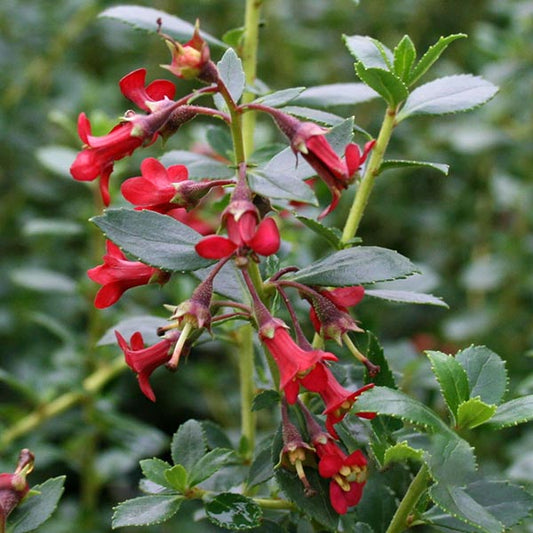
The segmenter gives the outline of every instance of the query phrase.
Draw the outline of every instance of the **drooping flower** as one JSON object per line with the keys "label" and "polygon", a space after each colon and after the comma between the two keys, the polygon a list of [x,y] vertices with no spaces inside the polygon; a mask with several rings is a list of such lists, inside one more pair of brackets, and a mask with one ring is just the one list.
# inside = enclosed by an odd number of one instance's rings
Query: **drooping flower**
{"label": "drooping flower", "polygon": [[176,329],[172,329],[166,333],[162,340],[151,346],[145,348],[143,338],[141,332],[135,332],[131,337],[129,345],[122,335],[117,331],[114,331],[119,345],[125,356],[126,363],[137,375],[138,382],[141,390],[148,399],[155,402],[155,395],[149,381],[151,375],[155,369],[166,364],[170,358],[174,347],[180,336],[180,331]]}
{"label": "drooping flower", "polygon": [[87,273],[90,279],[102,285],[102,288],[97,292],[94,303],[95,307],[100,309],[108,307],[117,302],[125,291],[133,287],[145,285],[152,282],[163,284],[169,279],[169,273],[164,272],[156,268],[148,266],[141,262],[128,260],[118,246],[111,241],[108,240],[106,244],[107,253],[103,257],[103,264],[88,270]]}

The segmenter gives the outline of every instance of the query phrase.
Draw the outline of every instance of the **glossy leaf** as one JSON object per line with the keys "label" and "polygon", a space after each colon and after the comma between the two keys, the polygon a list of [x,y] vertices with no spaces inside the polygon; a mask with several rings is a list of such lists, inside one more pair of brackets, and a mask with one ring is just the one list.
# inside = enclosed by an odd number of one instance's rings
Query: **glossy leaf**
{"label": "glossy leaf", "polygon": [[416,50],[414,44],[408,35],[404,35],[394,50],[393,68],[396,75],[406,83],[409,81],[411,69],[416,58]]}
{"label": "glossy leaf", "polygon": [[380,289],[369,289],[365,291],[365,295],[393,302],[412,304],[421,304],[438,306],[448,308],[448,305],[441,298],[433,296],[434,295],[407,291]]}
{"label": "glossy leaf", "polygon": [[271,439],[268,439],[266,443],[259,447],[250,466],[246,483],[247,487],[250,488],[263,483],[274,476],[274,467],[272,459],[272,450],[271,452],[272,444]]}
{"label": "glossy leaf", "polygon": [[402,441],[393,446],[389,447],[385,452],[383,463],[383,466],[389,466],[390,464],[395,462],[402,463],[406,462],[407,460],[422,461],[423,457],[423,451],[418,449],[412,448],[406,441]]}
{"label": "glossy leaf", "polygon": [[332,228],[325,226],[316,220],[302,216],[296,216],[295,218],[301,222],[315,233],[320,236],[324,238],[331,246],[337,250],[341,249],[342,245],[340,237]]}
{"label": "glossy leaf", "polygon": [[151,459],[145,459],[140,461],[140,465],[144,476],[149,480],[163,487],[171,488],[174,486],[169,481],[165,473],[172,468],[170,464],[158,458]]}
{"label": "glossy leaf", "polygon": [[306,89],[293,100],[293,104],[316,107],[320,108],[341,105],[354,105],[375,99],[378,95],[373,89],[362,83],[336,83],[334,84],[316,86]]}
{"label": "glossy leaf", "polygon": [[168,216],[147,210],[139,211],[119,208],[106,210],[104,214],[91,219],[104,233],[111,240],[124,250],[143,262],[152,266],[171,271],[192,271],[206,266],[211,263],[197,255],[194,245],[201,239],[201,235],[186,225]]}
{"label": "glossy leaf", "polygon": [[350,286],[404,278],[416,272],[416,268],[408,259],[394,251],[378,247],[360,246],[341,250],[315,262],[299,271],[286,277],[309,285],[336,286]]}
{"label": "glossy leaf", "polygon": [[367,85],[383,97],[383,98],[391,108],[395,108],[399,104],[408,98],[409,93],[407,87],[399,77],[387,70],[371,67],[367,68],[361,63],[356,63],[355,68],[358,77]]}
{"label": "glossy leaf", "polygon": [[384,160],[379,169],[380,174],[384,171],[389,169],[402,168],[428,168],[436,170],[440,172],[445,175],[448,175],[449,169],[449,165],[445,164],[431,162],[421,161],[399,160]]}
{"label": "glossy leaf", "polygon": [[452,356],[436,351],[427,351],[426,353],[431,363],[432,370],[440,386],[442,394],[451,413],[455,421],[457,418],[457,410],[460,404],[469,399],[469,384],[466,372],[458,361]]}
{"label": "glossy leaf", "polygon": [[25,500],[9,515],[8,524],[10,533],[24,533],[35,530],[45,522],[54,512],[63,493],[66,476],[58,476],[60,477],[51,478],[40,484],[33,486],[32,489],[37,494],[27,496]]}
{"label": "glossy leaf", "polygon": [[367,68],[376,68],[388,70],[393,60],[393,53],[381,43],[375,39],[367,36],[356,35],[350,36],[343,35],[343,39],[349,51],[356,60],[361,63]]}
{"label": "glossy leaf", "polygon": [[234,451],[230,449],[217,448],[210,451],[206,454],[190,469],[189,484],[191,487],[196,485],[209,478],[225,466],[236,459],[236,455]]}
{"label": "glossy leaf", "polygon": [[496,86],[480,77],[467,74],[460,74],[440,78],[418,87],[410,94],[397,117],[397,121],[400,122],[410,116],[423,114],[438,115],[453,113],[470,110],[482,105],[495,96],[498,90]]}
{"label": "glossy leaf", "polygon": [[512,426],[529,421],[533,419],[533,395],[529,395],[520,398],[514,399],[508,402],[499,405],[490,423],[495,425],[500,428]]}
{"label": "glossy leaf", "polygon": [[182,495],[169,495],[164,494],[156,495],[144,496],[128,500],[115,507],[112,519],[112,529],[127,526],[141,526],[161,523],[172,517],[179,509],[184,499]]}
{"label": "glossy leaf", "polygon": [[166,484],[177,491],[184,494],[190,485],[188,473],[184,466],[180,464],[176,464],[176,465],[167,470],[164,474],[164,476],[167,482]]}
{"label": "glossy leaf", "polygon": [[496,405],[489,405],[483,402],[478,397],[462,402],[458,407],[456,419],[456,424],[458,428],[472,429],[490,420],[496,411],[497,407]]}
{"label": "glossy leaf", "polygon": [[214,499],[208,502],[205,506],[206,515],[211,522],[217,526],[227,529],[234,530],[244,530],[259,527],[261,523],[262,515],[262,510],[252,499],[235,493],[223,493],[217,495]]}
{"label": "glossy leaf", "polygon": [[191,419],[180,425],[178,431],[174,434],[171,445],[171,452],[173,463],[182,465],[188,471],[206,454],[207,448],[205,437],[201,424],[195,420]]}

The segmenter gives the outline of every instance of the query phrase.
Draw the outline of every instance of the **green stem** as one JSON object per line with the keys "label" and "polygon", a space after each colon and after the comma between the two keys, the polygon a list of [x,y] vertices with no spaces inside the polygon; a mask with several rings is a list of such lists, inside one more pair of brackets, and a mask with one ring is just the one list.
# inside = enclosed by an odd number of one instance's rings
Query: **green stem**
{"label": "green stem", "polygon": [[387,108],[379,134],[362,178],[353,203],[346,221],[341,241],[346,243],[355,237],[371,193],[382,162],[383,158],[394,128],[396,124],[395,120],[397,111],[392,108]]}
{"label": "green stem", "polygon": [[427,485],[429,478],[429,472],[427,466],[423,464],[417,474],[413,479],[404,497],[396,511],[388,528],[385,533],[401,533],[410,527],[409,516],[423,493],[427,489]]}
{"label": "green stem", "polygon": [[[263,0],[246,0],[244,28],[244,40],[242,50],[242,57],[246,83],[248,86],[252,86],[256,81],[257,67],[257,55],[259,39],[259,25],[260,13]],[[243,117],[243,133],[245,145],[245,153],[249,156],[253,150],[255,123],[255,113],[251,112],[247,112]],[[244,104],[251,102],[256,96],[252,93],[245,90],[242,100]]]}
{"label": "green stem", "polygon": [[255,414],[252,410],[252,404],[255,392],[254,373],[254,352],[253,337],[254,333],[251,325],[247,324],[240,329],[238,338],[239,344],[239,361],[241,412],[241,426],[244,454],[245,459],[251,460],[253,456],[255,443],[255,427],[256,419]]}
{"label": "green stem", "polygon": [[265,509],[291,510],[295,510],[298,508],[292,502],[285,500],[265,498],[253,498],[253,501],[261,507]]}

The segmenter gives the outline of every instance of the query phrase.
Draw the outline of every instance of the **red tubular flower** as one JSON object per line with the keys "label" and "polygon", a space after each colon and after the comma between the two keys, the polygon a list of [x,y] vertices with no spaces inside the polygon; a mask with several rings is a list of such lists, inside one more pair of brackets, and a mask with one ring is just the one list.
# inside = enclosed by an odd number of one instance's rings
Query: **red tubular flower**
{"label": "red tubular flower", "polygon": [[128,260],[117,245],[110,241],[107,241],[106,246],[107,253],[104,255],[103,264],[88,270],[87,274],[91,280],[103,285],[96,295],[94,303],[95,307],[100,309],[108,307],[116,303],[125,291],[132,287],[145,285],[152,282],[163,284],[169,279],[169,274],[158,269],[147,265],[141,262],[132,261]]}
{"label": "red tubular flower", "polygon": [[271,317],[260,325],[259,332],[259,337],[272,356],[278,367],[280,375],[280,388],[284,391],[287,402],[293,405],[296,401],[301,383],[310,391],[319,392],[327,385],[326,380],[324,361],[336,361],[337,357],[331,353],[320,350],[305,350],[298,346],[287,331],[287,326],[280,320]]}
{"label": "red tubular flower", "polygon": [[132,335],[129,345],[122,335],[117,331],[114,331],[119,345],[124,354],[127,365],[136,373],[140,388],[144,395],[155,403],[155,395],[149,381],[151,375],[155,369],[166,364],[171,357],[173,348],[180,336],[180,331],[175,329],[169,331],[161,341],[149,347],[145,347],[141,332],[136,332]]}

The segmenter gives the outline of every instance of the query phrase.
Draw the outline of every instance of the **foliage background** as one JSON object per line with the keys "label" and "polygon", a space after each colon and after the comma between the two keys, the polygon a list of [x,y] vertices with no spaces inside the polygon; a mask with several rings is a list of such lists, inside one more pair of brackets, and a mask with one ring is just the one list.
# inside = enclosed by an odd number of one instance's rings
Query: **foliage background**
{"label": "foliage background", "polygon": [[[90,305],[96,288],[86,279],[85,270],[101,261],[102,239],[87,220],[95,210],[92,189],[69,178],[67,169],[79,144],[74,125],[79,111],[88,110],[104,133],[126,106],[117,86],[118,79],[135,68],[148,66],[148,79],[167,76],[157,65],[168,61],[166,48],[159,39],[95,16],[113,2],[80,0],[48,2],[4,0],[0,6],[0,303],[0,471],[10,471],[20,447],[30,447],[37,455],[37,468],[30,481],[37,483],[52,475],[67,474],[67,492],[55,517],[41,531],[91,531],[108,531],[112,505],[134,495],[139,474],[137,460],[162,452],[179,423],[190,417],[208,418],[229,429],[238,427],[237,379],[232,356],[213,343],[197,350],[177,374],[157,373],[154,381],[159,403],[152,405],[139,392],[133,375],[125,371],[95,396],[88,397],[15,439],[9,438],[9,428],[43,404],[64,393],[80,390],[80,384],[100,363],[119,355],[113,346],[94,347],[103,333],[122,318],[149,312],[163,316],[161,304],[188,296],[192,285],[186,278],[178,289],[138,288],[110,310],[95,313]],[[453,44],[437,67],[436,76],[464,71],[482,75],[502,88],[494,101],[465,117],[418,118],[397,128],[388,156],[450,163],[450,176],[444,177],[428,170],[391,171],[379,179],[360,232],[366,244],[394,248],[424,267],[423,287],[445,298],[451,310],[366,302],[357,309],[362,325],[377,334],[396,368],[404,370],[403,388],[432,401],[434,388],[421,347],[455,351],[472,343],[485,344],[506,359],[510,376],[509,397],[533,392],[533,252],[532,111],[533,2],[513,0],[404,0],[400,2],[374,0],[271,0],[264,3],[258,76],[273,89],[354,81],[353,60],[342,44],[341,33],[371,35],[392,46],[407,32],[421,51],[440,36],[464,31],[470,38]],[[479,449],[486,467],[527,485],[533,483],[533,431],[530,425],[493,435],[480,432]],[[204,29],[217,36],[242,24],[244,5],[234,0],[162,1],[134,3],[165,10],[189,21],[199,18]],[[375,134],[383,113],[380,105],[371,103],[352,109],[335,109],[338,114],[355,114],[356,123]],[[170,148],[181,148],[204,134],[199,120],[172,139]],[[266,122],[259,124],[258,138],[275,140],[275,133]],[[123,178],[135,171],[134,160],[116,165]],[[322,244],[309,235],[310,245],[317,255]],[[171,531],[172,524],[144,530]],[[261,427],[268,429],[271,422],[265,415]],[[198,531],[217,530],[212,525]]]}

